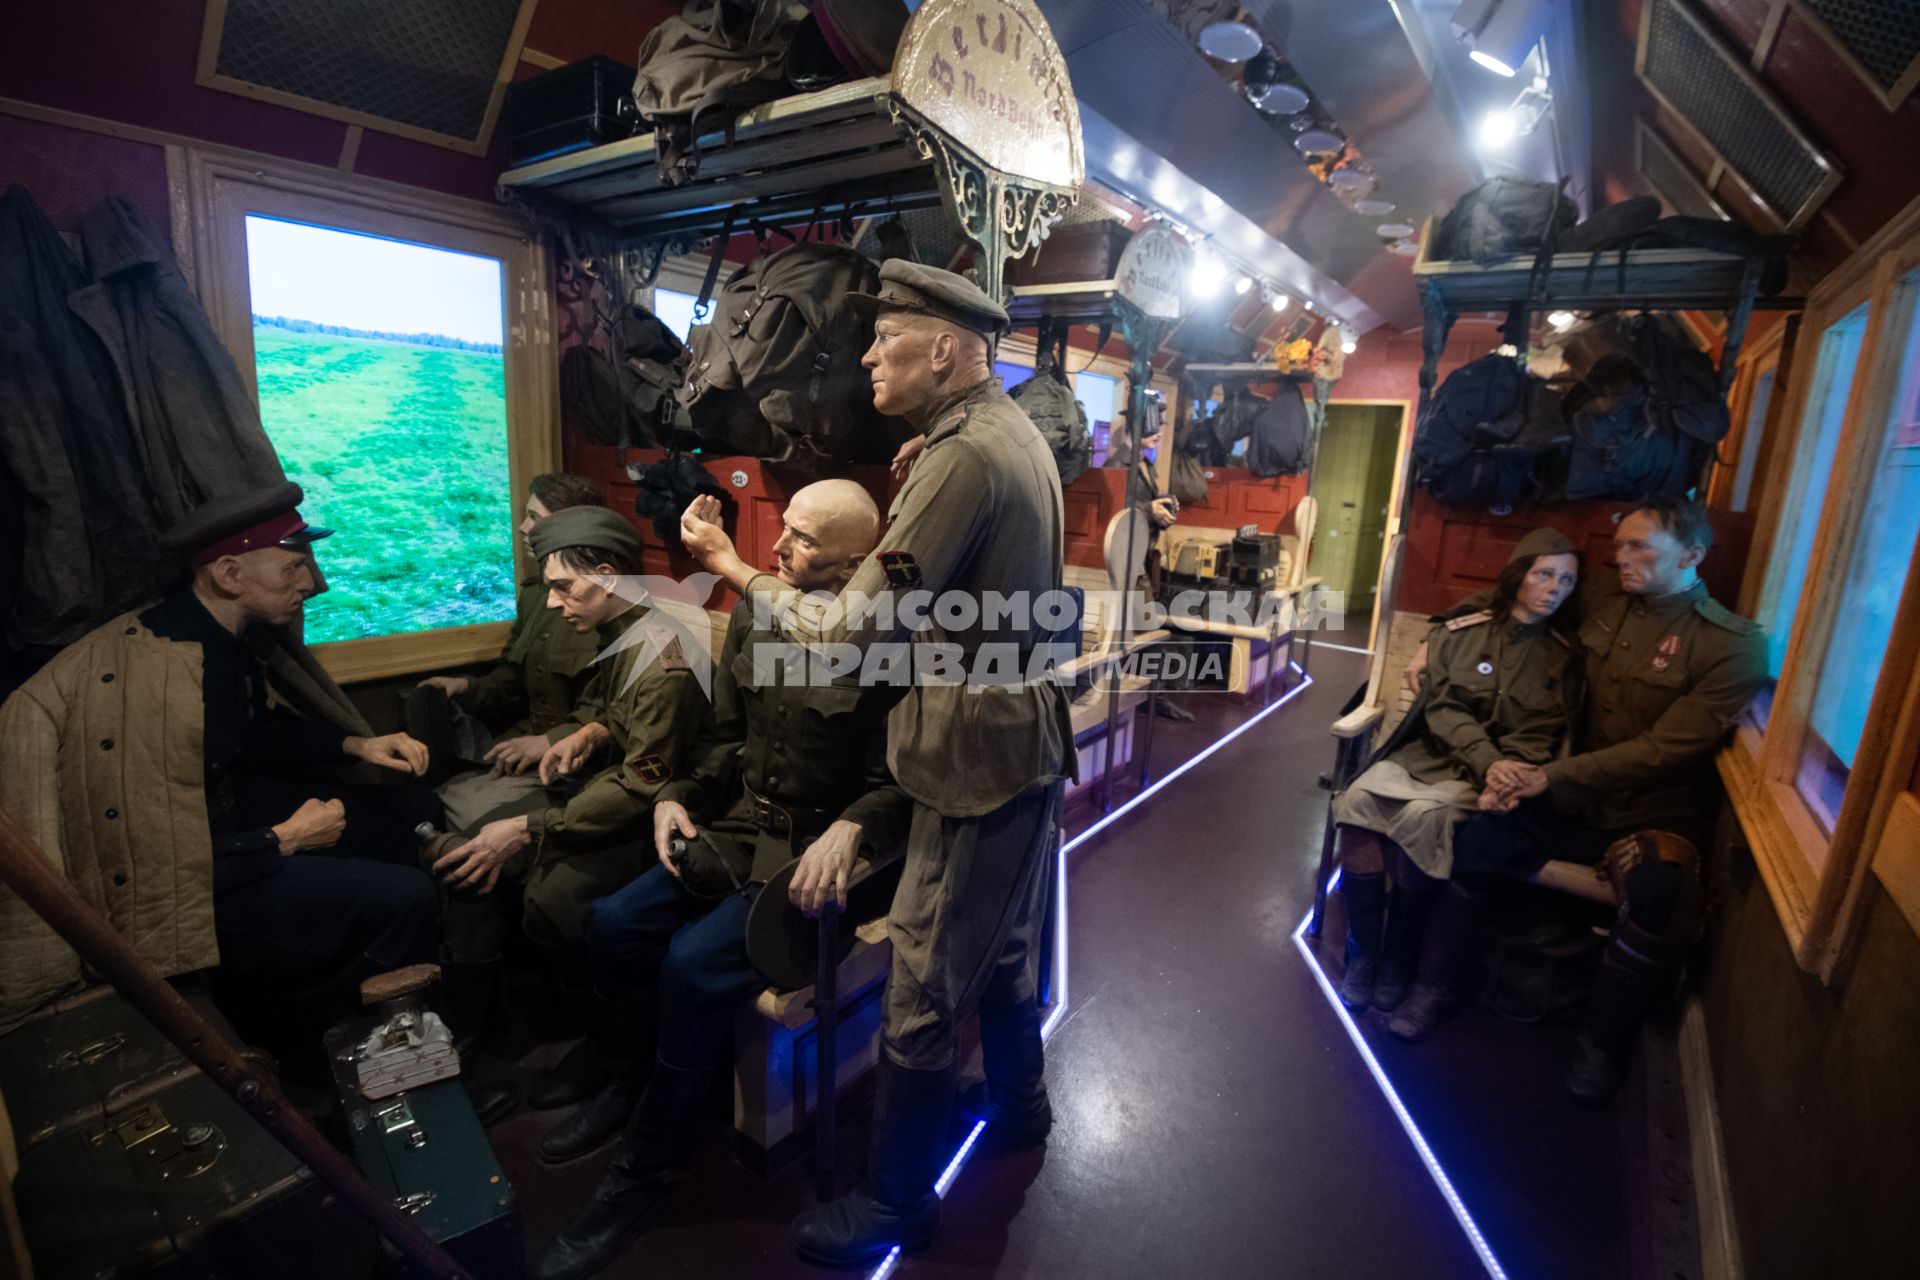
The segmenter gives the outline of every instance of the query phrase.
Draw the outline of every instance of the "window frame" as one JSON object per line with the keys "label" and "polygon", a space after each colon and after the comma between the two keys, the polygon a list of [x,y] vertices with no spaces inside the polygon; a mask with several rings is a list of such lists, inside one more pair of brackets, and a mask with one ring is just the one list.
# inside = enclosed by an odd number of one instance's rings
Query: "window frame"
{"label": "window frame", "polygon": [[[1775,380],[1761,472],[1774,478],[1760,505],[1753,546],[1768,550],[1748,564],[1740,601],[1741,612],[1755,617],[1767,591],[1771,552],[1783,521],[1801,517],[1817,520],[1812,551],[1766,730],[1742,722],[1718,763],[1730,800],[1800,967],[1832,982],[1862,924],[1871,852],[1880,844],[1897,798],[1908,790],[1920,751],[1920,684],[1909,677],[1920,660],[1920,542],[1914,549],[1847,788],[1830,836],[1824,833],[1794,784],[1809,726],[1809,707],[1832,634],[1858,534],[1858,510],[1869,488],[1900,375],[1899,351],[1891,349],[1895,282],[1920,267],[1920,200],[1916,200],[1811,292],[1798,334],[1799,349],[1785,353]],[[1827,329],[1864,303],[1869,306],[1868,322],[1843,413],[1840,438],[1825,493],[1807,496],[1803,512],[1787,512],[1785,475],[1799,457],[1820,342]]]}
{"label": "window frame", "polygon": [[[1742,460],[1751,444],[1755,449],[1745,511],[1757,513],[1764,508],[1768,495],[1770,477],[1762,465],[1766,440],[1775,437],[1789,374],[1783,354],[1791,345],[1790,331],[1797,330],[1799,315],[1789,315],[1742,349],[1736,363],[1736,378],[1729,397],[1731,430],[1720,446],[1706,496],[1707,505],[1716,509],[1731,509],[1740,478]],[[1760,381],[1770,372],[1774,379],[1760,423],[1751,422],[1751,412]]]}
{"label": "window frame", "polygon": [[[515,523],[531,476],[560,469],[558,354],[554,338],[552,270],[547,248],[505,210],[408,187],[249,156],[244,159],[190,147],[174,195],[190,222],[200,297],[216,333],[232,355],[257,403],[245,222],[247,214],[291,219],[494,258],[503,264],[504,347],[510,493],[503,495],[502,518]],[[501,651],[512,619],[312,645],[312,651],[330,675],[344,686],[491,661]],[[518,538],[513,539],[516,581],[533,568]]]}

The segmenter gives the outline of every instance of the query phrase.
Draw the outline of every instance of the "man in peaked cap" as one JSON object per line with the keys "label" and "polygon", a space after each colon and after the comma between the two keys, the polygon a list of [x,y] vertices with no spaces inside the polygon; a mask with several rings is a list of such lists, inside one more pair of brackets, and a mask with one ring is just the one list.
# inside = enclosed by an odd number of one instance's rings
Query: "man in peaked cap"
{"label": "man in peaked cap", "polygon": [[[904,872],[890,915],[892,965],[885,999],[878,1103],[864,1186],[795,1220],[795,1244],[805,1257],[844,1266],[927,1244],[938,1224],[935,1178],[945,1158],[959,1023],[978,1009],[988,1081],[972,1098],[997,1136],[1015,1142],[1043,1141],[1052,1120],[1044,1086],[1034,963],[1063,776],[1072,757],[1066,696],[1057,682],[1040,681],[915,683],[889,715],[889,765],[914,804]],[[990,340],[1008,324],[1006,311],[969,279],[897,258],[883,265],[876,295],[849,295],[849,304],[874,318],[875,341],[866,356],[878,411],[906,417],[927,443],[893,505],[878,548],[863,560],[837,601],[799,592],[742,562],[718,524],[718,503],[697,499],[681,522],[686,549],[770,615],[780,636],[817,651],[872,650],[907,635],[916,661],[957,648],[970,671],[985,651],[1026,659],[1052,639],[1031,610],[1014,618],[982,608],[975,626],[910,629],[897,613],[842,608],[849,596],[918,591],[981,599],[992,591],[1030,604],[1062,586],[1063,519],[1057,466],[1042,436],[992,374]]]}
{"label": "man in peaked cap", "polygon": [[[210,500],[189,512],[162,539],[190,570],[186,582],[153,607],[115,619],[69,647],[10,698],[0,716],[9,752],[30,763],[23,776],[9,776],[1,803],[44,824],[32,832],[48,850],[62,850],[71,873],[150,960],[169,973],[216,964],[225,994],[303,1034],[353,994],[359,980],[381,970],[434,958],[439,913],[432,882],[418,868],[412,825],[438,817],[438,801],[414,778],[424,766],[424,748],[403,734],[375,736],[290,630],[315,584],[307,545],[329,534],[301,519],[299,486],[285,483]],[[342,781],[339,769],[357,763],[407,779],[396,786]],[[198,757],[199,768],[185,772],[156,764]]]}

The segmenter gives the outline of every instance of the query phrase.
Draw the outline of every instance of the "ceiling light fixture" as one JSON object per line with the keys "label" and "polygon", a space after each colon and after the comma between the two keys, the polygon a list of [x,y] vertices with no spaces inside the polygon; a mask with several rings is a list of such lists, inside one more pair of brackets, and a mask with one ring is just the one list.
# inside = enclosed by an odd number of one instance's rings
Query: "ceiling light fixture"
{"label": "ceiling light fixture", "polygon": [[1490,111],[1483,117],[1478,133],[1478,143],[1483,150],[1498,151],[1505,149],[1517,138],[1529,136],[1536,131],[1553,104],[1546,77],[1536,76],[1507,108]]}
{"label": "ceiling light fixture", "polygon": [[1555,15],[1557,6],[1554,0],[1462,0],[1453,13],[1451,21],[1457,39],[1468,48],[1472,59],[1480,65],[1502,76],[1513,77],[1545,34]]}
{"label": "ceiling light fixture", "polygon": [[1210,57],[1222,62],[1237,63],[1245,62],[1259,54],[1265,45],[1257,31],[1246,23],[1235,21],[1224,21],[1209,24],[1200,31],[1196,42],[1201,51]]}
{"label": "ceiling light fixture", "polygon": [[1189,283],[1190,290],[1195,297],[1208,298],[1218,293],[1226,279],[1226,269],[1223,263],[1211,253],[1203,250],[1195,253]]}
{"label": "ceiling light fixture", "polygon": [[1234,294],[1244,296],[1251,288],[1254,282],[1249,276],[1241,275],[1234,284]]}
{"label": "ceiling light fixture", "polygon": [[1275,292],[1272,296],[1270,302],[1271,310],[1275,313],[1282,313],[1287,309],[1290,300],[1285,293]]}

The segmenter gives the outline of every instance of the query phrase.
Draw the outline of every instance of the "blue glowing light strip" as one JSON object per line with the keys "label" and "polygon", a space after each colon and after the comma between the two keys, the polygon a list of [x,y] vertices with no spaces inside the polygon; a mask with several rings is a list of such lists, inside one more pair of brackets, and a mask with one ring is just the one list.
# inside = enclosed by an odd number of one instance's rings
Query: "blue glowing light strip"
{"label": "blue glowing light strip", "polygon": [[[1066,854],[1283,706],[1314,682],[1295,662],[1287,664],[1299,677],[1298,682],[1278,699],[1218,739],[1102,819],[1064,844],[1057,861],[1055,894],[1058,905],[1056,916],[1054,1000],[1040,1031],[1044,1043],[1061,1024],[1067,1007],[1067,952],[1068,924]],[[944,1198],[985,1128],[983,1120],[974,1125],[936,1182],[935,1193]],[[867,1280],[888,1280],[899,1263],[900,1249],[896,1246],[882,1260]],[[1496,1272],[1496,1280],[1506,1280],[1503,1274]]]}
{"label": "blue glowing light strip", "polygon": [[1340,1002],[1335,988],[1316,959],[1304,934],[1311,919],[1310,913],[1292,935],[1293,942],[1403,1128],[1492,1280],[1508,1280],[1507,1275],[1409,1111],[1400,1098],[1349,1012]]}

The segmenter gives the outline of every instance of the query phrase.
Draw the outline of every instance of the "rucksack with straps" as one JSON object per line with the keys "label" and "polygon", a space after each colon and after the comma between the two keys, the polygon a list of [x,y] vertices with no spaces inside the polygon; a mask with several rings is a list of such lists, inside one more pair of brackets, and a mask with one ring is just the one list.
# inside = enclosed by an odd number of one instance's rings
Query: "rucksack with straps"
{"label": "rucksack with straps", "polygon": [[1053,453],[1063,489],[1080,476],[1091,463],[1092,439],[1086,411],[1068,384],[1064,363],[1066,326],[1044,330],[1039,337],[1034,376],[1021,383],[1010,394],[1039,431]]}
{"label": "rucksack with straps", "polygon": [[1284,381],[1273,399],[1260,406],[1252,418],[1246,464],[1255,476],[1263,478],[1297,474],[1307,468],[1310,432],[1307,411],[1298,385]]}
{"label": "rucksack with straps", "polygon": [[1499,176],[1486,180],[1460,198],[1443,219],[1434,237],[1433,252],[1437,258],[1486,264],[1509,258],[1532,255],[1551,245],[1558,233],[1575,225],[1579,212],[1557,184],[1507,176]]}
{"label": "rucksack with straps", "polygon": [[662,183],[680,186],[698,175],[698,137],[719,127],[731,134],[734,119],[743,111],[791,92],[784,77],[787,47],[807,8],[793,0],[686,0],[681,16],[670,17],[651,30],[640,45],[633,99],[640,116],[655,128],[655,156]]}
{"label": "rucksack with straps", "polygon": [[1700,446],[1684,434],[1665,426],[1654,408],[1654,396],[1640,365],[1629,357],[1613,355],[1602,358],[1590,369],[1580,391],[1569,398],[1576,406],[1570,417],[1573,441],[1565,488],[1568,499],[1590,498],[1636,500],[1663,494],[1683,495],[1695,482]]}
{"label": "rucksack with straps", "polygon": [[880,273],[872,261],[845,245],[802,240],[738,268],[714,299],[711,323],[692,327],[687,381],[678,394],[695,434],[713,451],[751,455],[813,479],[842,473],[848,464],[887,461],[893,454],[894,421],[874,409],[871,380],[860,362],[872,340],[872,326],[845,303],[848,292],[877,293]]}
{"label": "rucksack with straps", "polygon": [[1532,377],[1510,357],[1489,354],[1454,371],[1440,386],[1417,428],[1412,450],[1415,482],[1445,505],[1510,508],[1530,498],[1540,489],[1539,471],[1542,460],[1565,440],[1558,397],[1540,379]]}

